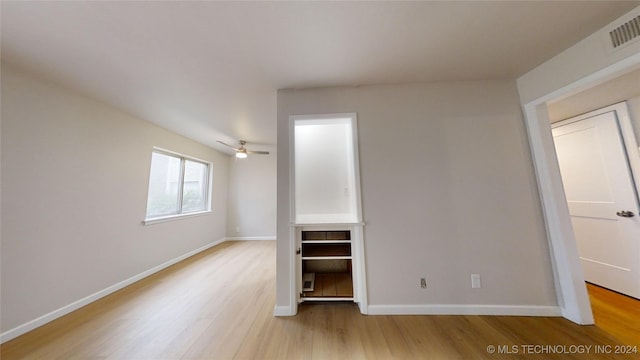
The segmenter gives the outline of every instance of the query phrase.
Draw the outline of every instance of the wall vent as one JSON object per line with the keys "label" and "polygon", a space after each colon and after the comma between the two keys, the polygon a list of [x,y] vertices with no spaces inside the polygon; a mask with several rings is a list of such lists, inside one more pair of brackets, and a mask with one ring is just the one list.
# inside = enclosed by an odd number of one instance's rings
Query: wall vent
{"label": "wall vent", "polygon": [[615,49],[635,39],[640,37],[640,15],[636,17],[612,30],[609,32],[611,43],[614,49]]}

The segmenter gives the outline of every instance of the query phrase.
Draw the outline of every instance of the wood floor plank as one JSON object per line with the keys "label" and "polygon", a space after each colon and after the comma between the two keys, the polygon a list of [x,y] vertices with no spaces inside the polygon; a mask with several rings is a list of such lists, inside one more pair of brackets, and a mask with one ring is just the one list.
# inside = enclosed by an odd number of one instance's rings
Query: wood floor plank
{"label": "wood floor plank", "polygon": [[[608,306],[599,304],[601,297],[610,295],[590,288],[597,326],[580,326],[558,317],[470,316],[362,316],[354,303],[300,304],[298,316],[278,318],[273,316],[275,301],[275,243],[271,241],[242,241],[221,244],[48,324],[2,345],[0,355],[3,360],[26,359],[174,360],[183,359],[412,359],[421,358],[451,360],[482,359],[636,359],[640,356],[605,354],[523,354],[522,345],[608,345],[637,343],[640,328],[637,302],[614,302],[606,312],[599,312]],[[503,350],[516,348],[521,351],[516,354],[497,354],[487,352],[487,346],[501,346]],[[630,311],[620,311],[623,306],[632,306]]]}
{"label": "wood floor plank", "polygon": [[353,297],[353,282],[352,277],[350,271],[345,273],[340,273],[336,274],[336,295],[340,297]]}
{"label": "wood floor plank", "polygon": [[333,273],[321,273],[320,275],[322,279],[322,296],[334,297],[337,296],[337,291],[335,274]]}
{"label": "wood floor plank", "polygon": [[608,332],[625,344],[633,344],[640,347],[640,300],[627,296],[623,295],[599,286],[587,283],[587,287],[594,314],[596,325]]}

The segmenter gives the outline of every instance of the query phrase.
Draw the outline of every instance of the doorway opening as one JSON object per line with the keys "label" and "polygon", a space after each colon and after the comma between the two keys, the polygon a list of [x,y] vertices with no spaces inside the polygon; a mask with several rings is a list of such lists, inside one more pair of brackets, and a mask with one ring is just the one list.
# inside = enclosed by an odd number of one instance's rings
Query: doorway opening
{"label": "doorway opening", "polygon": [[[617,61],[612,61],[589,73],[585,73],[560,87],[547,84],[551,89],[546,93],[539,94],[537,98],[532,98],[523,103],[523,107],[537,180],[540,193],[542,209],[549,241],[551,260],[556,288],[558,303],[562,316],[578,324],[593,324],[594,320],[579,261],[578,254],[559,168],[555,153],[549,120],[548,103],[565,98],[632,71],[640,67],[640,53],[634,53]],[[531,86],[529,79],[525,79],[520,86]]]}
{"label": "doorway opening", "polygon": [[554,142],[581,266],[585,280],[635,298],[640,298],[640,226],[638,192],[640,176],[640,155],[626,101],[557,122],[550,113]]}
{"label": "doorway opening", "polygon": [[582,91],[546,104],[572,225],[589,300],[596,326],[613,335],[623,343],[634,343],[640,336],[640,236],[640,226],[638,193],[640,176],[639,165],[640,153],[637,142],[640,132],[640,70],[635,70]]}

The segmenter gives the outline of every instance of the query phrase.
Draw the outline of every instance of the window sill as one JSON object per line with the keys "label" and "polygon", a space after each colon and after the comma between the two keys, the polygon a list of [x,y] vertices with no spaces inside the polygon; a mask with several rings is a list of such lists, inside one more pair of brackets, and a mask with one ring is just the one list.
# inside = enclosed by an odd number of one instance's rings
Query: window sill
{"label": "window sill", "polygon": [[146,219],[141,222],[144,226],[160,223],[194,217],[211,214],[212,212],[210,209],[205,211],[182,214],[165,216],[153,218]]}

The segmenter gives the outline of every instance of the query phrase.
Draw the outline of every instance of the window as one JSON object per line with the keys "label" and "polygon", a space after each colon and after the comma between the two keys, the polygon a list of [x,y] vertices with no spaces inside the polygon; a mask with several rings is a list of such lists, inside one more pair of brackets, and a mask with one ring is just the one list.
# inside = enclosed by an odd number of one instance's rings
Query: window
{"label": "window", "polygon": [[205,162],[164,151],[154,150],[152,155],[145,224],[150,220],[172,218],[179,216],[205,212],[210,211],[209,187],[210,181],[210,164]]}

